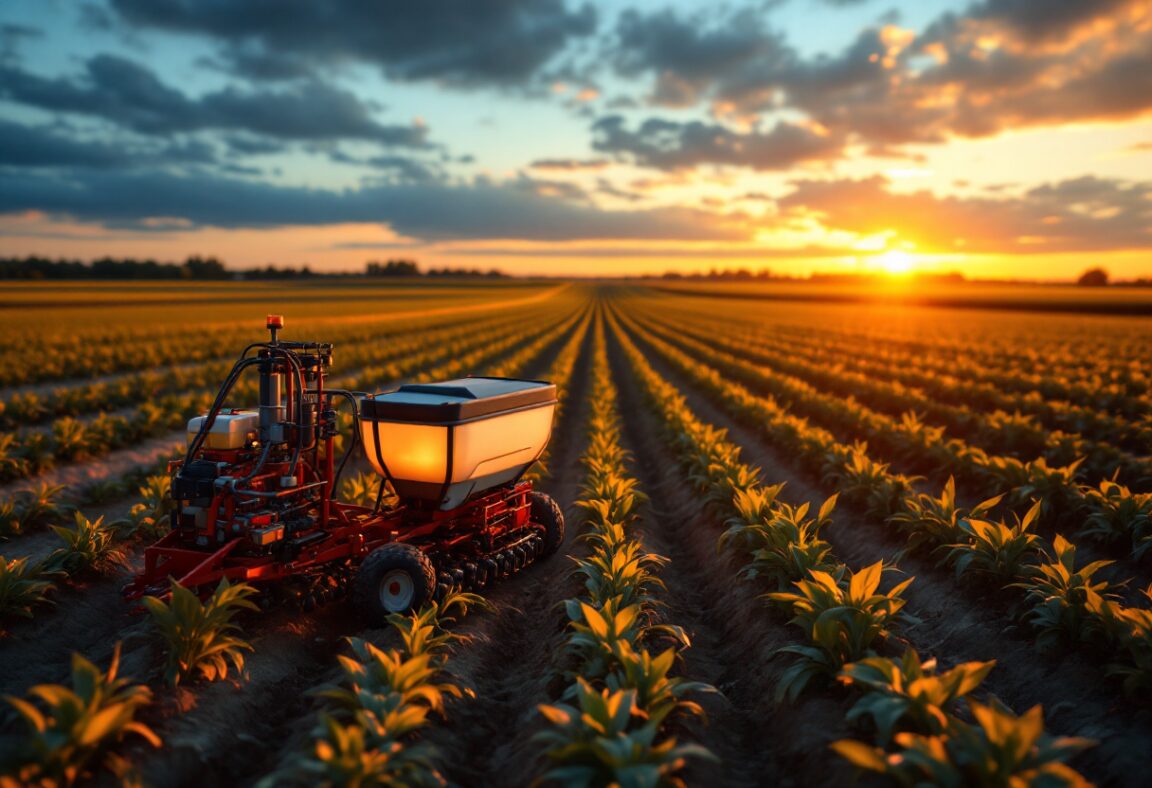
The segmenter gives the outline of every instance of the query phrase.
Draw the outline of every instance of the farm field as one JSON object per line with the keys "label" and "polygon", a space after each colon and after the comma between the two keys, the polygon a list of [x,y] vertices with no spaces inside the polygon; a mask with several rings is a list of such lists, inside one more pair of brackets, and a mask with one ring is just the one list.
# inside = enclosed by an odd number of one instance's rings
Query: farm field
{"label": "farm field", "polygon": [[[452,281],[436,284],[16,285],[0,302],[0,614],[0,784],[255,785],[332,784],[495,785],[566,784],[679,785],[1143,785],[1152,762],[1152,321],[1141,293],[1085,297],[1073,289],[980,288],[962,305],[938,297],[858,299],[844,289],[628,282]],[[535,485],[559,502],[568,524],[559,553],[471,596],[451,596],[414,617],[367,625],[349,599],[307,598],[261,610],[243,590],[220,602],[219,663],[179,673],[155,616],[132,610],[119,591],[142,566],[144,547],[167,529],[166,463],[186,446],[185,423],[207,409],[241,349],[262,338],[266,312],[284,313],[287,339],[333,342],[332,386],[377,392],[403,381],[489,375],[553,380],[560,406]],[[377,480],[361,455],[343,478],[342,498],[372,505]],[[256,380],[243,381],[235,402],[255,401]]]}

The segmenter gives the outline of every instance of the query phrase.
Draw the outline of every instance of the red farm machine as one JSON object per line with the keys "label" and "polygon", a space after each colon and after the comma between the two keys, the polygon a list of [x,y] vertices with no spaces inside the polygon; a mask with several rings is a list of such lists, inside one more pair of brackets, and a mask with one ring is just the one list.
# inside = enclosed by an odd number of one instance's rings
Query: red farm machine
{"label": "red farm machine", "polygon": [[[249,345],[228,375],[207,414],[190,421],[186,458],[170,463],[173,510],[170,532],[145,551],[145,568],[124,590],[128,599],[167,594],[172,580],[205,596],[224,578],[290,594],[309,606],[349,592],[368,620],[382,622],[387,613],[408,611],[455,588],[481,589],[557,551],[563,539],[564,517],[554,501],[521,478],[549,442],[556,401],[556,386],[546,382],[500,378],[468,378],[428,384],[410,384],[376,395],[324,387],[333,352],[330,343],[280,341],[281,316],[269,316],[270,341]],[[335,499],[343,469],[360,447],[381,480],[375,506],[356,505]],[[244,372],[251,370],[259,374],[259,408],[231,408],[228,396]],[[351,406],[353,431],[337,464],[333,442],[339,430],[338,406]]]}

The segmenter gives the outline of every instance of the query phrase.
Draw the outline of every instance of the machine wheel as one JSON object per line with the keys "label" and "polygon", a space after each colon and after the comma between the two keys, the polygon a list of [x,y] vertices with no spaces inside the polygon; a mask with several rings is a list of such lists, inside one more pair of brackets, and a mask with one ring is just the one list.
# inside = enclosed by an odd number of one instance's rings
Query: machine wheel
{"label": "machine wheel", "polygon": [[354,602],[357,609],[374,625],[383,625],[387,616],[393,613],[404,613],[418,609],[433,598],[437,580],[436,570],[427,555],[417,547],[402,542],[379,547],[367,556],[361,564],[355,581]]}
{"label": "machine wheel", "polygon": [[544,538],[539,557],[543,559],[551,556],[559,549],[564,540],[565,528],[564,516],[558,504],[548,494],[534,490],[530,495],[530,516],[532,521],[544,527]]}

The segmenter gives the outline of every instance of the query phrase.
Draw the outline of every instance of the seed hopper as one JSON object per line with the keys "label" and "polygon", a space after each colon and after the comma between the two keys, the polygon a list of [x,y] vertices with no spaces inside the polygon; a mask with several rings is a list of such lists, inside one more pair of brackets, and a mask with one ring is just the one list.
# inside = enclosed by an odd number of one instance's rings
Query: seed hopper
{"label": "seed hopper", "polygon": [[[172,580],[206,597],[222,579],[247,582],[299,598],[307,608],[348,592],[370,621],[412,609],[455,588],[481,589],[555,553],[563,540],[564,518],[556,502],[521,478],[548,445],[556,403],[556,386],[542,381],[482,377],[406,385],[376,395],[325,387],[332,356],[330,343],[281,341],[282,317],[269,315],[270,340],[248,346],[223,383],[208,413],[189,421],[187,456],[169,464],[174,505],[169,532],[145,551],[143,571],[124,589],[128,599],[167,594]],[[340,502],[336,495],[343,470],[361,448],[381,481],[374,506]],[[259,407],[233,408],[229,395],[245,372],[259,375]],[[352,431],[337,463],[338,409],[347,404],[352,414]]]}

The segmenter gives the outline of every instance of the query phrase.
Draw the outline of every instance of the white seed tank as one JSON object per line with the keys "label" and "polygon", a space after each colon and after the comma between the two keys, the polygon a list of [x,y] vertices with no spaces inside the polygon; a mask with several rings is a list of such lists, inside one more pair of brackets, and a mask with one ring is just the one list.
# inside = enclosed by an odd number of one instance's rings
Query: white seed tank
{"label": "white seed tank", "polygon": [[539,457],[549,441],[557,399],[555,385],[544,381],[478,377],[423,384],[408,384],[361,400],[361,431],[367,457],[377,473],[388,478],[399,497],[435,502],[442,511],[459,507],[472,495],[519,478]]}

